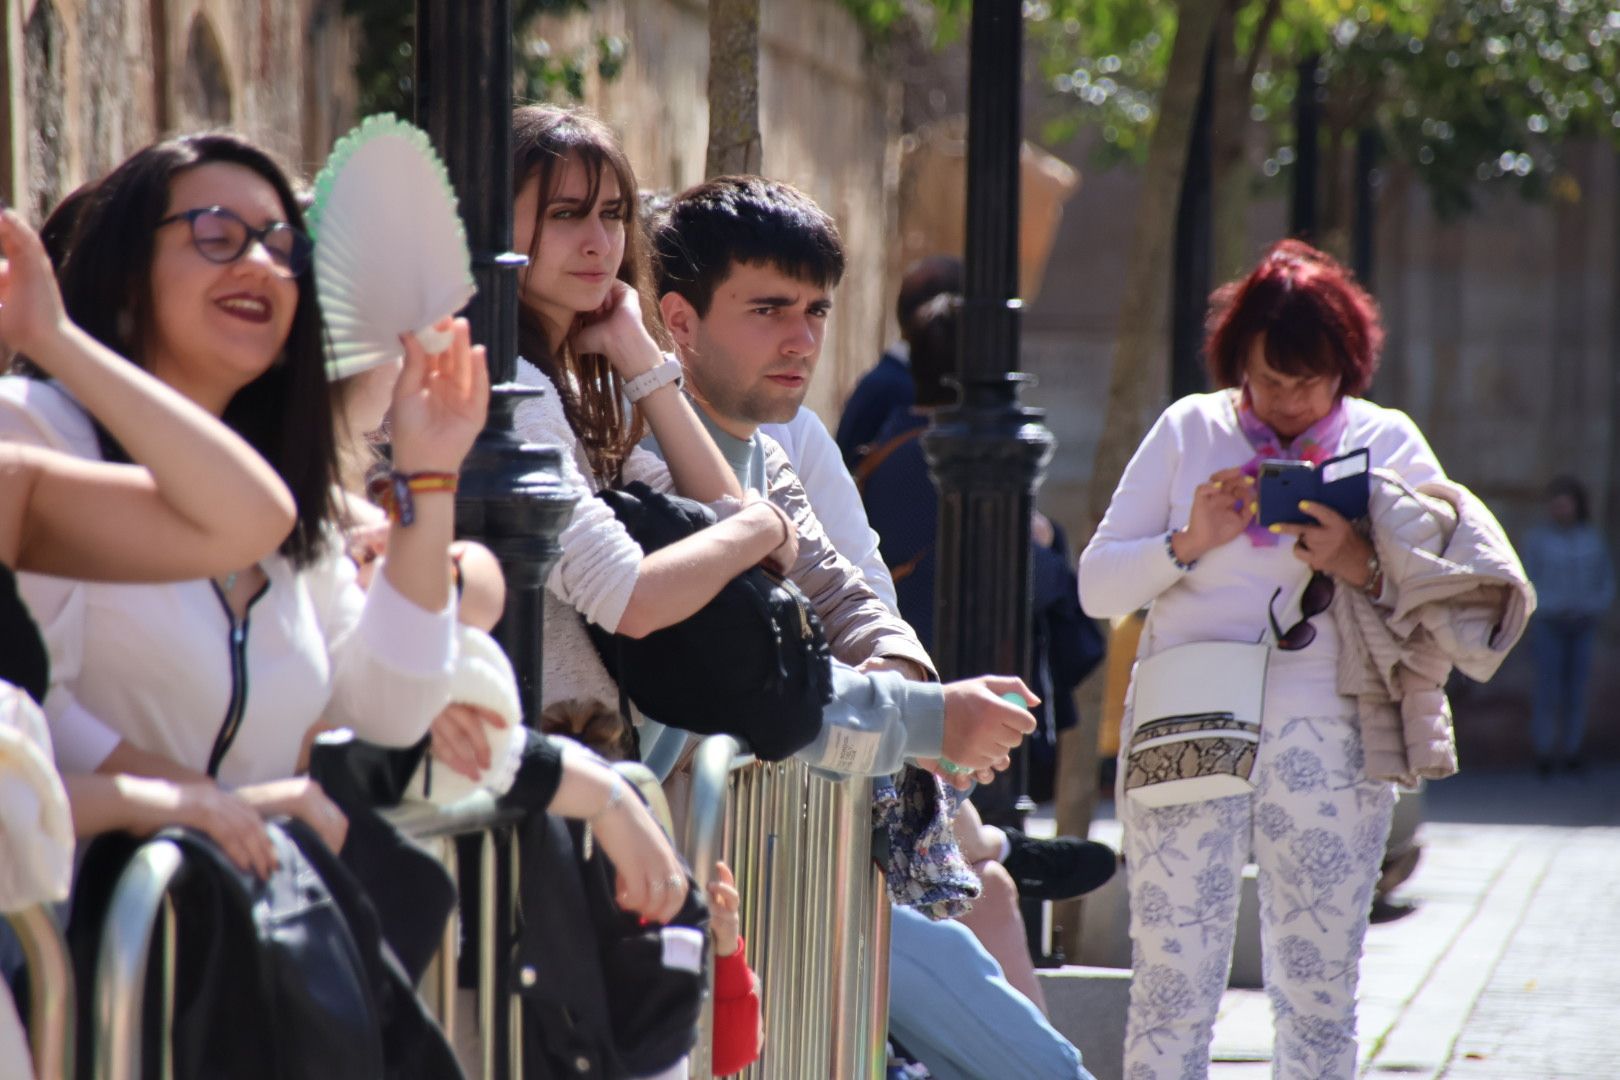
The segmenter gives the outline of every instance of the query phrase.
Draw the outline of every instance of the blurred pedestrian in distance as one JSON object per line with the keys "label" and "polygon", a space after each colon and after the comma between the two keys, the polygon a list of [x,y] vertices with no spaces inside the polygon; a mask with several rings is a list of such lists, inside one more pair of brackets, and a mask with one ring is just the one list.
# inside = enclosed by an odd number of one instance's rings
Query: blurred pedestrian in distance
{"label": "blurred pedestrian in distance", "polygon": [[1581,749],[1586,727],[1587,695],[1595,636],[1615,596],[1615,579],[1611,557],[1604,537],[1591,521],[1587,490],[1576,478],[1567,475],[1554,478],[1546,488],[1546,519],[1528,532],[1521,547],[1524,563],[1539,598],[1531,630],[1536,677],[1532,730],[1537,766],[1544,777],[1560,763],[1573,772],[1582,767]]}
{"label": "blurred pedestrian in distance", "polygon": [[848,468],[854,469],[871,445],[879,441],[879,429],[894,411],[909,407],[914,402],[914,384],[910,373],[911,357],[909,341],[917,311],[930,300],[944,293],[959,294],[963,289],[963,263],[954,256],[937,255],[922,259],[908,268],[903,278],[896,305],[896,313],[901,339],[886,348],[877,364],[858,381],[845,405],[838,424],[835,438]]}

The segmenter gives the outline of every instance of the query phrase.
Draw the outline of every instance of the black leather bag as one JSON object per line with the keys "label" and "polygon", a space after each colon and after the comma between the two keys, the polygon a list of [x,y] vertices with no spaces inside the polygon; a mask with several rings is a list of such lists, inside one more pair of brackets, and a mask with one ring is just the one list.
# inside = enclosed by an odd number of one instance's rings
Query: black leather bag
{"label": "black leather bag", "polygon": [[[821,623],[804,594],[793,584],[756,567],[734,578],[709,603],[684,621],[637,639],[612,633],[586,620],[587,630],[602,660],[624,695],[649,717],[660,723],[704,735],[728,734],[740,737],[761,760],[782,760],[811,742],[821,730],[823,708],[832,696],[831,658]],[[679,496],[657,493],[639,481],[600,494],[644,551],[650,553],[714,524],[715,515],[704,505]]]}
{"label": "black leather bag", "polygon": [[517,988],[523,999],[525,1080],[586,1077],[614,1080],[658,1074],[676,1063],[696,1045],[709,961],[707,904],[689,878],[685,903],[667,926],[647,925],[616,907],[612,866],[597,847],[589,859],[583,858],[583,825],[536,813],[523,824],[520,845],[524,853],[520,890],[524,925],[518,944]]}
{"label": "black leather bag", "polygon": [[[207,836],[187,829],[170,829],[158,834],[185,849],[185,870],[170,890],[178,921],[172,1038],[173,1076],[180,1080],[230,1076],[235,1080],[296,1080],[316,1076],[384,1077],[397,1080],[461,1077],[454,1055],[382,938],[376,915],[356,882],[304,823],[285,818],[268,825],[279,866],[266,883],[238,870]],[[69,937],[80,985],[91,986],[104,912],[115,883],[138,842],[122,834],[109,834],[92,843],[81,867]],[[158,982],[148,978],[142,1076],[159,1076],[157,1054],[165,1039],[156,1028]],[[81,1037],[80,1077],[88,1077],[95,1056]],[[87,1034],[93,995],[81,995],[81,1032]]]}

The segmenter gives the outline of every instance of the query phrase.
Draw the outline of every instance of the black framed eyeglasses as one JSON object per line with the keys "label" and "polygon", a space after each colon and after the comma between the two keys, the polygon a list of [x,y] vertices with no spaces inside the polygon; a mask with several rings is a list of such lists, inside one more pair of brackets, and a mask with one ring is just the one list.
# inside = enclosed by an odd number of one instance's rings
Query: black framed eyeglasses
{"label": "black framed eyeglasses", "polygon": [[1275,618],[1274,606],[1283,591],[1280,587],[1275,591],[1268,606],[1268,614],[1276,642],[1276,647],[1281,651],[1297,651],[1305,648],[1315,640],[1316,630],[1309,620],[1327,610],[1334,596],[1335,586],[1332,577],[1320,571],[1314,571],[1301,597],[1300,605],[1301,619],[1285,633]]}
{"label": "black framed eyeglasses", "polygon": [[188,223],[194,247],[206,259],[217,264],[228,264],[242,257],[252,243],[259,242],[270,256],[277,276],[296,279],[308,268],[315,244],[309,236],[286,222],[274,221],[261,228],[254,228],[231,210],[217,205],[187,210],[162,219],[157,224],[159,228],[182,220]]}

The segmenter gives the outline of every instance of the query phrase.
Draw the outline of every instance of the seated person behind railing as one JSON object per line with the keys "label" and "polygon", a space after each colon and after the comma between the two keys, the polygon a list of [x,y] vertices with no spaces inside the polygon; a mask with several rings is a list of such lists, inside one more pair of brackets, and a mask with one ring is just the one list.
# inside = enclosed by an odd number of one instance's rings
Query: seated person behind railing
{"label": "seated person behind railing", "polygon": [[[638,223],[636,180],[615,137],[603,124],[579,112],[536,105],[517,110],[514,129],[515,242],[532,256],[521,286],[520,344],[529,362],[519,364],[519,378],[548,392],[518,409],[519,432],[532,441],[573,446],[564,473],[582,496],[562,538],[563,554],[550,580],[545,624],[546,702],[580,698],[616,704],[620,695],[570,606],[602,626],[636,638],[687,618],[710,600],[731,578],[767,557],[783,572],[795,565],[793,526],[766,500],[757,500],[726,521],[644,557],[594,489],[637,479],[705,501],[742,497],[744,489],[674,381],[679,368],[663,358],[643,316],[645,242]],[[980,680],[942,688],[908,683],[894,675],[867,675],[835,664],[834,692],[848,708],[828,711],[849,718],[847,736],[862,744],[862,772],[892,772],[906,755],[937,756],[944,745],[959,762],[983,770],[1004,762],[1028,718]],[[830,761],[829,733],[799,755],[814,764]],[[637,445],[646,421],[667,465]],[[619,399],[626,381],[636,381],[637,400],[626,416]]]}
{"label": "seated person behind railing", "polygon": [[[831,543],[783,448],[759,430],[763,424],[791,421],[799,412],[819,354],[831,293],[843,274],[842,242],[831,219],[805,195],[785,185],[757,177],[726,177],[704,183],[672,199],[654,227],[662,306],[705,421],[734,469],[768,491],[794,517],[803,545],[817,551],[813,577],[802,585],[822,613],[836,655],[867,670],[889,669],[913,678],[933,675],[932,665],[912,629],[889,611],[860,571]],[[1029,999],[1011,988],[998,965],[973,936],[948,923],[932,922],[900,899],[895,904],[892,973],[923,973],[923,979],[894,984],[895,1027],[904,1019],[935,1014],[952,1022],[936,1025],[939,1068],[999,1062],[1018,1075],[1084,1077],[1078,1052],[1044,1021],[1015,903],[1006,902],[1009,879],[996,867],[996,895],[983,899],[993,935]],[[997,691],[1015,688],[1031,704],[1035,699],[1016,678],[993,682]],[[993,972],[995,977],[952,979],[942,957],[969,976]],[[967,830],[979,841],[978,819],[968,803]],[[838,465],[850,504],[860,513],[849,479]],[[912,989],[926,982],[932,995],[926,1003]],[[835,598],[842,613],[824,612],[823,604]],[[1098,845],[1107,862],[1102,877],[1112,870],[1112,854]],[[993,1025],[968,1021],[974,1016],[995,1018]],[[939,835],[952,847],[950,826]]]}

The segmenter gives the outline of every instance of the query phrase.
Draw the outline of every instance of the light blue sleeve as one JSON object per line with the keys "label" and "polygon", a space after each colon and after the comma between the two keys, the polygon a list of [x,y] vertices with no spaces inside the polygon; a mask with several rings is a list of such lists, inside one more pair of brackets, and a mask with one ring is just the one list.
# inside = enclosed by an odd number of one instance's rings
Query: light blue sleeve
{"label": "light blue sleeve", "polygon": [[897,771],[907,758],[938,757],[942,751],[944,728],[943,687],[938,684],[908,681],[896,672],[861,673],[836,661],[833,665],[833,700],[825,707],[823,726],[814,741],[794,755],[816,770],[839,775],[883,775]]}

